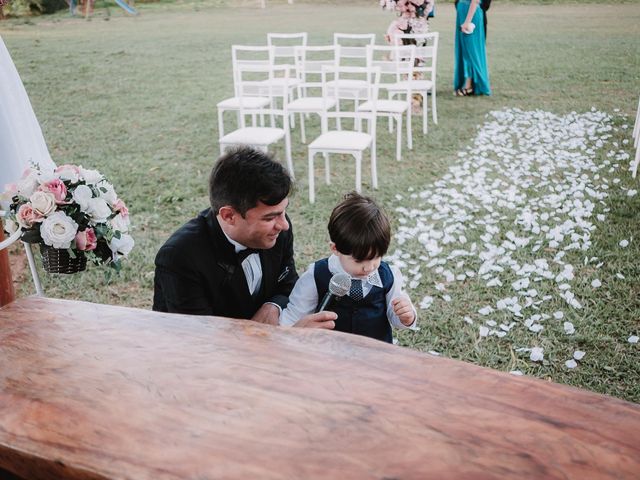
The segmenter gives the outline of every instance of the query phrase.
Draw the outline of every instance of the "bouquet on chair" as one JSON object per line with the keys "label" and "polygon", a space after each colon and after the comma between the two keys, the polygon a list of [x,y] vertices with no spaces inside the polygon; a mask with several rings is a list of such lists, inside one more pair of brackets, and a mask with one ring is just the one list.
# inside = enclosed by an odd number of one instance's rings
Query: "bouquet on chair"
{"label": "bouquet on chair", "polygon": [[[21,228],[21,241],[40,245],[46,270],[58,273],[70,273],[83,270],[87,259],[98,265],[107,264],[119,271],[121,259],[129,254],[134,245],[134,240],[128,233],[130,224],[127,206],[116,194],[113,187],[100,172],[73,165],[62,165],[50,173],[34,168],[27,169],[18,183],[8,185],[2,197],[10,202],[9,214],[5,228],[10,234]],[[67,263],[82,265],[74,268],[53,266],[64,257]]]}
{"label": "bouquet on chair", "polygon": [[427,33],[428,29],[427,19],[433,15],[434,9],[434,0],[380,0],[380,5],[383,9],[396,12],[398,16],[388,27],[385,37],[389,43],[394,43],[393,40],[396,33]]}

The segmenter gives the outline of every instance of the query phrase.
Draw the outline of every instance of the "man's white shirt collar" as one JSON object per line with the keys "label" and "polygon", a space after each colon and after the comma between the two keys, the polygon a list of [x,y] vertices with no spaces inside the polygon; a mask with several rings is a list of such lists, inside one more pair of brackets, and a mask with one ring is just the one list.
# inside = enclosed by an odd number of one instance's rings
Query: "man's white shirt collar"
{"label": "man's white shirt collar", "polygon": [[[383,288],[383,285],[379,274],[377,269],[368,276],[369,277],[364,278],[354,277],[350,275],[351,279],[358,279],[368,283],[372,286]],[[332,274],[341,273],[346,273],[349,275],[343,268],[338,257],[335,255],[330,255],[328,262],[328,266],[329,270]]]}

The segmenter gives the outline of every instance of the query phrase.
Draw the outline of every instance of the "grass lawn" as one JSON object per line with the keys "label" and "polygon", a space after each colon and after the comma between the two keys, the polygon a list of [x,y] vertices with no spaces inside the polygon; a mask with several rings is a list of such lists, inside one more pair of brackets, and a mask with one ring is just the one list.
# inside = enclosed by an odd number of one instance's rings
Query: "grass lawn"
{"label": "grass lawn", "polygon": [[[391,249],[395,261],[404,261],[412,298],[419,310],[421,331],[400,334],[400,344],[505,371],[515,371],[640,402],[639,346],[627,340],[640,332],[640,195],[632,195],[638,184],[628,173],[631,131],[640,89],[640,6],[636,3],[494,3],[489,13],[488,54],[493,96],[484,98],[453,98],[452,91],[454,7],[441,1],[430,29],[441,33],[438,73],[438,125],[429,124],[429,135],[422,137],[420,117],[414,117],[414,150],[404,151],[401,164],[394,160],[394,139],[380,123],[378,148],[379,190],[371,191],[366,161],[363,167],[364,192],[377,198],[392,216],[397,234]],[[56,164],[75,163],[104,172],[130,208],[136,247],[120,275],[107,278],[98,267],[73,277],[42,275],[48,296],[151,308],[154,253],[171,232],[207,205],[206,177],[218,154],[215,103],[232,94],[230,44],[265,44],[267,32],[308,31],[311,44],[329,43],[333,32],[376,32],[381,42],[391,16],[380,11],[376,1],[270,3],[266,11],[255,8],[260,2],[202,2],[138,4],[141,15],[132,19],[113,5],[107,22],[104,10],[98,10],[91,21],[60,15],[0,22],[0,32],[21,75]],[[490,289],[480,273],[483,244],[506,245],[511,233],[521,239],[525,230],[517,221],[528,202],[538,205],[545,200],[542,184],[531,181],[541,167],[554,170],[545,179],[567,187],[567,201],[577,199],[575,181],[596,192],[589,228],[578,233],[584,249],[550,243],[542,231],[510,256],[509,267],[547,260],[555,277],[571,264],[572,277],[538,281],[539,297],[548,296],[541,304],[524,308],[520,317],[496,302],[514,296],[524,305],[526,294],[511,284],[520,278],[512,268],[501,275],[502,286]],[[483,157],[491,167],[482,170],[485,185],[497,181],[495,192],[507,191],[511,184],[527,198],[512,208],[495,200],[493,217],[486,215],[492,189],[476,205],[467,202],[469,217],[460,222],[466,229],[466,245],[476,242],[478,255],[465,257],[465,266],[450,258],[458,240],[444,245],[443,253],[430,252],[411,231],[419,214],[435,207],[428,200],[442,188],[464,187],[451,172],[467,169],[466,179],[474,179]],[[292,135],[298,190],[291,202],[299,270],[328,253],[326,226],[329,212],[344,192],[353,188],[353,161],[332,161],[332,186],[323,185],[320,169],[316,174],[316,204],[307,204],[306,151],[296,130]],[[547,217],[560,224],[569,213],[556,205],[546,205]],[[532,149],[546,141],[554,142],[543,165]],[[428,213],[426,230],[446,229],[448,218],[437,219]],[[565,366],[575,350],[586,352],[575,369]],[[21,296],[31,293],[30,279],[19,272]],[[537,158],[523,170],[511,170],[528,154]],[[530,360],[533,348],[544,348],[544,361]],[[584,149],[564,145],[572,136],[580,137]],[[514,136],[510,147],[496,139],[502,134]],[[579,309],[563,296],[568,291],[575,294]],[[486,238],[486,220],[498,229]],[[576,333],[566,334],[564,321],[572,322]],[[488,305],[497,313],[486,316],[478,312]],[[577,152],[576,164],[563,157]],[[466,268],[475,275],[457,278]],[[439,269],[439,259],[454,264]],[[530,123],[533,109],[541,113]],[[16,249],[13,262],[21,263]],[[563,319],[552,316],[562,310]]]}

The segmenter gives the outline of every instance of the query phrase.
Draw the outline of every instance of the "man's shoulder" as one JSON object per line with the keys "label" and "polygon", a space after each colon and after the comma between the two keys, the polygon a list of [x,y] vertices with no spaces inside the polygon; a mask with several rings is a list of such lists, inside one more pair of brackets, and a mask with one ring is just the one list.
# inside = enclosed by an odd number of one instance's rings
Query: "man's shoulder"
{"label": "man's shoulder", "polygon": [[156,258],[156,263],[159,258],[168,257],[181,256],[190,251],[201,251],[205,245],[211,245],[211,235],[207,220],[209,210],[207,209],[178,228],[160,248]]}

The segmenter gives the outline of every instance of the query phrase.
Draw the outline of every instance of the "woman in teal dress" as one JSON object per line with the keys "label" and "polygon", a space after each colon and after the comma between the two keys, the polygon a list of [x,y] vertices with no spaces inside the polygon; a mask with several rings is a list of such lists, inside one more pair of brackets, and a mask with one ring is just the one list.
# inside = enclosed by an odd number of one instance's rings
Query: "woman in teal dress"
{"label": "woman in teal dress", "polygon": [[484,11],[480,8],[481,0],[459,0],[456,4],[457,13],[456,18],[455,51],[454,80],[454,91],[457,96],[478,95],[490,95],[491,93],[486,57],[485,38],[483,20]]}

